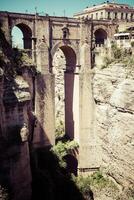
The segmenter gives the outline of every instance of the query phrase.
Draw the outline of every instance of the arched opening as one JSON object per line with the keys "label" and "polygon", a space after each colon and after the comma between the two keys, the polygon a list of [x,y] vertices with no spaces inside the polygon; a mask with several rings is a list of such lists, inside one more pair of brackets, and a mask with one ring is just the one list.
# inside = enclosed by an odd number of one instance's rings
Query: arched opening
{"label": "arched opening", "polygon": [[66,66],[65,56],[64,55],[61,49],[58,49],[55,53],[53,59],[53,72],[55,75],[55,123],[56,135],[60,135],[64,134],[65,130],[65,111],[64,106],[65,108],[64,101],[65,97],[64,92],[64,70]]}
{"label": "arched opening", "polygon": [[13,27],[11,34],[12,36],[12,47],[17,47],[21,49],[32,49],[32,32],[30,28],[26,25],[22,23],[20,23]]}
{"label": "arched opening", "polygon": [[12,47],[15,48],[23,49],[23,34],[21,30],[17,27],[15,27],[17,26],[13,27],[12,32]]}
{"label": "arched opening", "polygon": [[78,84],[79,86],[76,76],[79,76],[74,73],[75,72],[76,64],[76,55],[74,51],[71,47],[67,46],[61,46],[55,53],[53,59],[53,72],[55,75],[55,114],[56,128],[60,133],[60,127],[62,130],[61,132],[66,134],[70,139],[74,139],[74,133],[76,132],[75,127],[77,123],[76,121],[75,110],[77,105],[79,105],[75,102],[80,100],[77,98],[76,89],[76,84],[78,88]]}
{"label": "arched opening", "polygon": [[99,45],[100,46],[105,44],[105,40],[107,39],[107,32],[106,31],[102,29],[97,29],[99,30],[96,30],[94,34],[95,36],[95,41],[96,45]]}

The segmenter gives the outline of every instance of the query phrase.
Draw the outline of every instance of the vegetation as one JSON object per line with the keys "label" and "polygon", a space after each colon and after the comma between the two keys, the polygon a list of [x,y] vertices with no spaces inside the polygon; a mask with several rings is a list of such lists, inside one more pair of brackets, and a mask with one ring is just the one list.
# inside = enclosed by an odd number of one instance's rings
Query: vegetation
{"label": "vegetation", "polygon": [[95,193],[101,196],[102,194],[110,197],[115,200],[134,200],[134,188],[133,186],[127,189],[125,189],[120,193],[119,189],[116,184],[105,175],[103,175],[101,171],[98,171],[87,177],[80,176],[76,177],[72,176],[73,181],[75,182],[77,186],[84,196],[90,192],[91,190]]}
{"label": "vegetation", "polygon": [[62,167],[66,167],[66,163],[64,159],[64,158],[67,154],[71,154],[73,151],[79,147],[78,143],[74,141],[69,141],[61,142],[63,141],[58,141],[56,145],[52,147],[51,151],[58,157],[60,166]]}
{"label": "vegetation", "polygon": [[58,139],[64,136],[65,133],[64,124],[61,120],[59,123],[57,123],[55,134],[57,140]]}
{"label": "vegetation", "polygon": [[[85,199],[93,199],[93,193],[91,189],[93,189],[101,191],[102,189],[109,188],[115,191],[117,189],[114,183],[106,177],[105,178],[99,170],[91,175],[86,177],[82,176],[74,176],[74,174],[71,174],[72,180],[73,182],[77,187]],[[71,154],[73,154],[74,151],[78,149],[79,146],[78,145],[75,141],[71,141],[67,139],[63,136],[63,133],[62,126],[58,126],[61,128],[59,130],[57,127],[57,132],[56,132],[58,136],[58,140],[55,146],[53,148],[52,146],[51,152],[58,157],[59,161],[59,165],[64,169],[66,169],[67,164],[65,159],[64,159],[66,155]]]}
{"label": "vegetation", "polygon": [[126,70],[127,72],[132,73],[129,71],[133,71],[134,69],[134,59],[133,57],[131,48],[128,49],[122,48],[117,47],[117,46],[114,42],[111,47],[111,54],[110,58],[109,56],[104,57],[104,66],[103,64],[102,68],[110,67],[108,66],[113,63],[113,64],[116,63],[121,63],[125,64]]}
{"label": "vegetation", "polygon": [[12,48],[12,47],[8,42],[5,37],[3,30],[2,30],[0,26],[0,67],[3,69],[5,77],[12,77],[12,78],[16,76],[16,75],[21,73],[23,65],[24,66],[32,66],[34,69],[35,71],[35,67],[33,63],[32,64],[32,60],[26,51],[23,51],[16,48]]}
{"label": "vegetation", "polygon": [[50,200],[70,200],[68,199],[75,200],[84,200],[82,194],[79,189],[75,183],[71,178],[70,174],[68,174],[67,170],[61,167],[60,168],[59,162],[57,158],[53,152],[48,149],[44,148],[37,148],[33,153],[31,158],[32,164],[32,200],[45,200],[43,199]]}
{"label": "vegetation", "polygon": [[78,187],[82,193],[86,193],[89,189],[89,188],[93,188],[100,189],[100,190],[107,187],[114,188],[116,190],[117,188],[113,182],[106,177],[104,177],[100,171],[96,171],[98,172],[94,172],[92,175],[85,177],[81,176],[75,177],[73,177],[73,179],[76,183]]}
{"label": "vegetation", "polygon": [[30,69],[31,66],[31,69],[35,71],[35,68],[33,64],[31,59],[26,52],[23,52],[23,51],[16,48],[15,48],[13,49],[12,50],[12,59],[9,59],[9,58],[5,56],[3,52],[0,52],[0,65],[3,69],[4,71],[4,75],[12,77],[14,77],[22,71],[22,67],[26,66]]}
{"label": "vegetation", "polygon": [[111,47],[114,60],[115,59],[120,59],[121,58],[123,53],[121,48],[118,48],[116,44],[115,46],[114,42]]}

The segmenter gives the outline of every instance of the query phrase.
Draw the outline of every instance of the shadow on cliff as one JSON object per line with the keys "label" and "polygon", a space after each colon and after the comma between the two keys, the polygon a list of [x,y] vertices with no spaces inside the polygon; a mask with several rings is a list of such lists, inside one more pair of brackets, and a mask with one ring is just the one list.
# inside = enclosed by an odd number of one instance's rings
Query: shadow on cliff
{"label": "shadow on cliff", "polygon": [[34,155],[33,160],[34,158],[34,164],[32,164],[33,179],[32,188],[32,200],[38,199],[40,200],[44,199],[48,200],[69,199],[74,199],[72,195],[74,195],[78,197],[75,199],[82,199],[82,197],[80,193],[76,192],[77,189],[74,186],[73,182],[71,182],[70,178],[67,173],[65,169],[62,169],[59,167],[58,160],[52,153],[49,149],[50,148],[39,148],[35,150],[34,151]]}
{"label": "shadow on cliff", "polygon": [[[20,131],[23,125],[24,121],[24,117],[20,119],[16,120],[13,120],[16,111],[17,113],[21,108],[21,111],[24,104],[19,102],[15,94],[15,90],[19,87],[18,86],[14,79],[16,75],[20,75],[20,66],[22,65],[21,58],[21,51],[20,53],[18,49],[12,49],[12,47],[6,39],[4,33],[1,28],[1,25],[0,27],[0,67],[2,68],[3,72],[1,79],[1,83],[0,84],[2,85],[0,93],[1,93],[0,106],[1,113],[0,120],[0,199],[5,200],[9,199],[10,200],[15,198],[14,193],[14,187],[15,183],[14,183],[17,179],[17,173],[13,176],[12,171],[18,163],[21,163],[22,156],[21,155],[21,149],[24,143],[22,142],[20,134]],[[6,194],[3,194],[3,190],[4,192]]]}
{"label": "shadow on cliff", "polygon": [[[77,187],[76,185],[71,178],[71,176],[67,169],[62,168],[59,166],[59,162],[56,156],[51,152],[49,148],[45,147],[46,148],[40,148],[34,149],[33,153],[32,154],[32,176],[33,180],[32,185],[32,200],[44,200],[42,199],[51,200],[83,200],[85,199],[80,191]],[[90,193],[87,198],[93,200],[93,194],[90,190]]]}
{"label": "shadow on cliff", "polygon": [[[51,147],[52,147],[50,142],[47,136],[39,122],[36,122],[40,128],[41,132],[39,133],[42,134],[41,138],[46,137],[47,145],[49,146],[40,147],[35,145],[31,143],[31,160],[32,182],[32,200],[63,200],[93,200],[93,194],[89,187],[89,193],[85,198],[83,195],[76,185],[76,184],[72,179],[71,173],[77,174],[76,170],[78,163],[77,159],[72,155],[68,154],[64,159],[67,164],[66,168],[61,167],[59,164],[59,160],[56,155],[52,152]],[[33,138],[34,140],[34,136],[33,134]],[[36,134],[36,132],[33,133]]]}

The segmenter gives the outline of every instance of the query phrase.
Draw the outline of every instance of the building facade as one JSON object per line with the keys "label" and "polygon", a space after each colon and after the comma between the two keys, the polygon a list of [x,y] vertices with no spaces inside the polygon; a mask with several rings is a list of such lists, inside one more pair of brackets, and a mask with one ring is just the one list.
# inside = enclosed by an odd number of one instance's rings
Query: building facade
{"label": "building facade", "polygon": [[81,12],[75,14],[74,17],[77,18],[85,18],[97,20],[103,19],[106,20],[129,21],[134,21],[134,8],[130,6],[127,4],[121,4],[107,1],[99,5],[93,5],[92,7],[88,7]]}

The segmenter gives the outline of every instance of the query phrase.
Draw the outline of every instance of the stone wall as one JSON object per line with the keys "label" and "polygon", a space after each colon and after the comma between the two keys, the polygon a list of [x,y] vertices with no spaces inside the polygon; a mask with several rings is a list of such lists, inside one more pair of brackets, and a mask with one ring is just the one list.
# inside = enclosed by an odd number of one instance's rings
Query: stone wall
{"label": "stone wall", "polygon": [[98,142],[101,148],[101,150],[98,155],[101,159],[100,166],[105,169],[106,172],[118,183],[126,187],[131,186],[134,182],[134,174],[133,176],[134,168],[134,156],[133,152],[134,142],[134,104],[133,106],[134,98],[134,82],[132,73],[128,77],[128,73],[126,65],[121,64],[114,64],[102,70],[95,69],[95,72],[92,84],[93,89],[93,93],[95,104],[95,122],[94,131],[98,138]]}

